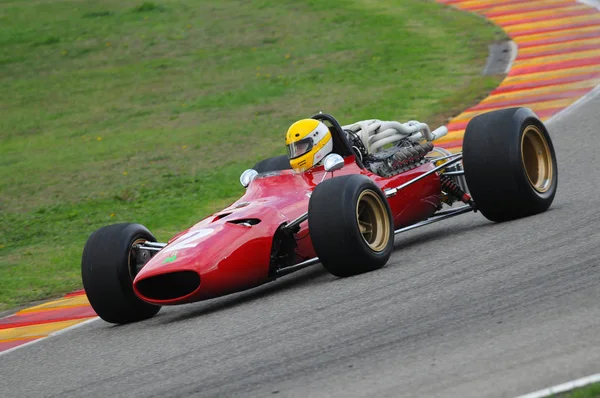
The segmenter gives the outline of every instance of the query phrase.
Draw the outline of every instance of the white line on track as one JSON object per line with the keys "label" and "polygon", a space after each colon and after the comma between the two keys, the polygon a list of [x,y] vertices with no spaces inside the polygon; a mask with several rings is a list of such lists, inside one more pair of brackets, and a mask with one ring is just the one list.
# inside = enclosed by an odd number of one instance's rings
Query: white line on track
{"label": "white line on track", "polygon": [[56,336],[66,332],[83,326],[91,323],[101,318],[95,317],[74,325],[54,332],[47,335],[48,336],[42,337],[37,339],[6,350],[1,352],[0,353],[0,357],[4,355],[17,350],[21,348],[35,344],[44,340],[49,337]]}
{"label": "white line on track", "polygon": [[577,0],[578,2],[583,3],[596,8],[600,10],[600,0]]}
{"label": "white line on track", "polygon": [[569,391],[578,388],[586,386],[593,383],[600,382],[600,374],[595,374],[582,378],[551,387],[517,397],[518,398],[543,398],[548,397],[552,395],[561,393]]}
{"label": "white line on track", "polygon": [[557,121],[567,116],[571,113],[578,108],[591,100],[600,94],[600,84],[593,89],[585,95],[569,106],[556,114],[549,119],[545,124],[549,124]]}
{"label": "white line on track", "polygon": [[[577,108],[581,106],[589,101],[597,95],[600,91],[600,84],[593,89],[574,103],[569,106],[556,114],[549,119],[546,123],[551,123],[559,120],[564,117],[568,115]],[[576,0],[579,2],[590,6],[596,8],[600,11],[600,0]]]}

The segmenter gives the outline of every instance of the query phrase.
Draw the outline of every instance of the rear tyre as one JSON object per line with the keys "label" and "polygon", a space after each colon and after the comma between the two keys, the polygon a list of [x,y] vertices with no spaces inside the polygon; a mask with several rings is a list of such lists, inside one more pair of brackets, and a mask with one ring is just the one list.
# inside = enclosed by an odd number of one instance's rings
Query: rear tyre
{"label": "rear tyre", "polygon": [[477,116],[469,122],[465,132],[463,146],[463,160],[466,181],[477,208],[489,220],[500,222],[536,214],[547,210],[553,201],[557,188],[558,169],[554,148],[546,127],[532,111],[526,108],[512,108],[495,111]]}
{"label": "rear tyre", "polygon": [[283,170],[292,169],[287,155],[282,155],[274,157],[265,159],[256,163],[253,168],[255,170],[259,173],[263,173]]}
{"label": "rear tyre", "polygon": [[335,276],[346,277],[378,269],[384,266],[389,259],[393,250],[394,235],[392,214],[387,200],[380,188],[370,179],[363,175],[349,175],[332,178],[319,184],[312,193],[308,210],[308,222],[311,239],[317,255],[325,268]]}
{"label": "rear tyre", "polygon": [[107,322],[120,324],[134,322],[152,317],[160,310],[160,306],[147,303],[138,298],[133,291],[133,280],[137,272],[136,263],[132,249],[135,245],[148,241],[156,242],[155,238],[143,225],[123,223],[107,226],[99,229],[92,234],[84,247],[82,259],[82,279],[85,291],[91,306],[100,317]]}

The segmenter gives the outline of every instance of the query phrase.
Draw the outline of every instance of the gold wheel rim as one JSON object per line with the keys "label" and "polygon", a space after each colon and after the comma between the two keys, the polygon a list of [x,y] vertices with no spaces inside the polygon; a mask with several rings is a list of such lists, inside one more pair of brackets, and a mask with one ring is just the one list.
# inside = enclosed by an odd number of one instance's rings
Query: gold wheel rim
{"label": "gold wheel rim", "polygon": [[551,151],[549,145],[540,128],[534,125],[530,125],[525,128],[522,136],[521,145],[521,152],[523,165],[528,179],[532,187],[539,193],[545,193],[550,189],[552,182],[554,170]]}
{"label": "gold wheel rim", "polygon": [[388,244],[391,225],[387,213],[386,208],[381,198],[373,190],[365,190],[360,195],[358,199],[358,204],[356,214],[359,230],[363,239],[370,249],[376,252],[382,252]]}

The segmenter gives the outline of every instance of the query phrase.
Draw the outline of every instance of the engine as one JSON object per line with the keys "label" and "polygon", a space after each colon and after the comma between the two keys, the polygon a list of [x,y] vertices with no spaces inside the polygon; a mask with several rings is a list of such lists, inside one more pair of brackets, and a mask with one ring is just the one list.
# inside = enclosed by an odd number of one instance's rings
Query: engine
{"label": "engine", "polygon": [[373,119],[356,122],[351,125],[342,127],[355,153],[370,171],[384,177],[389,177],[411,169],[425,163],[425,157],[433,148],[432,141],[446,134],[447,128],[441,127],[432,132],[427,124],[416,121],[402,123],[395,121],[384,121]]}
{"label": "engine", "polygon": [[423,144],[405,143],[409,146],[396,146],[386,149],[381,150],[373,154],[369,154],[363,158],[363,162],[368,169],[374,173],[384,177],[389,177],[414,168],[426,162],[425,155],[433,149],[433,144],[428,142]]}

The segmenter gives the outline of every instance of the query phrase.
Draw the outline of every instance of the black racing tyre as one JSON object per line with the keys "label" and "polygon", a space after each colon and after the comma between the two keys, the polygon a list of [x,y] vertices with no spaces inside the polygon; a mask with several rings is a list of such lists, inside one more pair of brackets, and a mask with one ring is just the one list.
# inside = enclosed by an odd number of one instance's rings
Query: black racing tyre
{"label": "black racing tyre", "polygon": [[558,169],[554,148],[547,130],[542,121],[528,108],[512,108],[495,111],[477,116],[470,121],[465,132],[463,146],[463,160],[466,182],[478,210],[489,220],[500,222],[536,214],[547,210],[553,201],[557,188]]}
{"label": "black racing tyre", "polygon": [[278,156],[265,159],[256,163],[253,168],[255,170],[259,173],[264,173],[283,170],[292,169],[287,155]]}
{"label": "black racing tyre", "polygon": [[393,250],[394,240],[393,218],[387,199],[379,187],[367,176],[355,174],[337,177],[325,181],[316,186],[309,201],[308,216],[309,233],[316,253],[324,267],[332,274],[341,277],[346,277],[374,270],[383,267],[389,259]]}
{"label": "black racing tyre", "polygon": [[138,298],[133,291],[133,281],[135,270],[133,266],[132,249],[134,245],[147,241],[156,242],[155,238],[143,225],[123,223],[107,226],[99,229],[90,236],[84,248],[82,258],[82,279],[85,292],[92,307],[98,315],[107,322],[119,324],[134,322],[153,317],[160,310],[160,306],[147,303]]}

